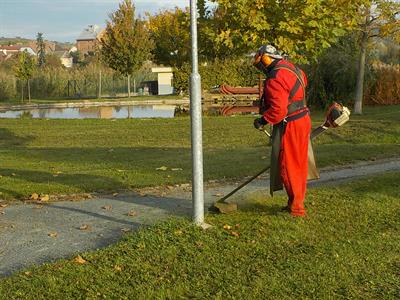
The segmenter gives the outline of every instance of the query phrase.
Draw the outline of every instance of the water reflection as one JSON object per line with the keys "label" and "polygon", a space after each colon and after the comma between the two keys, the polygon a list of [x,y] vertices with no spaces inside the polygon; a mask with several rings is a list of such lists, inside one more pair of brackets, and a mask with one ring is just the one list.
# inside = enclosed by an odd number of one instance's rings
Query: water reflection
{"label": "water reflection", "polygon": [[13,111],[0,112],[0,118],[28,118],[26,117],[35,118],[58,119],[109,119],[114,118],[118,119],[123,118],[173,118],[175,113],[175,106],[167,105],[142,105],[138,106],[115,106],[93,107],[67,108],[37,109]]}

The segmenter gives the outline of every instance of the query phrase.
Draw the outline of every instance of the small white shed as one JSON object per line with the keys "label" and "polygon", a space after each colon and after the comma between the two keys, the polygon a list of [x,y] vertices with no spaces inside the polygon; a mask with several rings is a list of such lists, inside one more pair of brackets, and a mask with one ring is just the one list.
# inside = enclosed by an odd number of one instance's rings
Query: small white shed
{"label": "small white shed", "polygon": [[159,67],[157,68],[152,68],[152,73],[157,73],[158,77],[158,95],[170,95],[174,93],[173,84],[173,69],[170,67]]}

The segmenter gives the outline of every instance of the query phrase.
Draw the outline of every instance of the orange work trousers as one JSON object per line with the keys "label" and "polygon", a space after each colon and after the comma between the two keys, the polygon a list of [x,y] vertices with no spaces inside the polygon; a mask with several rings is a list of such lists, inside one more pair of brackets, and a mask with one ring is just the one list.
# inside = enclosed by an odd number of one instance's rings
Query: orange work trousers
{"label": "orange work trousers", "polygon": [[296,216],[305,216],[306,212],[304,206],[304,201],[306,192],[308,169],[308,145],[310,137],[311,125],[311,120],[309,114],[299,119],[287,123],[285,131],[282,138],[280,156],[280,173],[282,181],[288,195],[288,205],[291,215]]}

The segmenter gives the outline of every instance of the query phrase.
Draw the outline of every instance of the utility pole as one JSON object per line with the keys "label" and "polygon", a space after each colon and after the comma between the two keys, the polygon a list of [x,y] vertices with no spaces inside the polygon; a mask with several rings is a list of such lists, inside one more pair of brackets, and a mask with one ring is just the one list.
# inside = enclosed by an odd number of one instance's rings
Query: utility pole
{"label": "utility pole", "polygon": [[198,225],[203,225],[204,221],[204,198],[203,175],[203,156],[202,133],[202,119],[201,96],[201,79],[198,66],[198,49],[197,26],[197,0],[190,0],[191,24],[192,61],[192,72],[190,78],[190,98],[191,120],[191,132],[192,154],[192,190],[193,212],[193,221]]}

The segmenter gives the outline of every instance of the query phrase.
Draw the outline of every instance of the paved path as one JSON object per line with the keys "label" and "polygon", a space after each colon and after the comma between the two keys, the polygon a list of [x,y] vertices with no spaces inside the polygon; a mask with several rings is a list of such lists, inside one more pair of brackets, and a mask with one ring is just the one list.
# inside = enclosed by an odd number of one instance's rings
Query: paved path
{"label": "paved path", "polygon": [[[79,252],[101,248],[119,240],[124,232],[153,224],[172,215],[190,215],[191,209],[191,194],[189,185],[179,185],[181,186],[143,190],[139,193],[129,193],[73,202],[60,202],[43,205],[31,204],[11,205],[0,210],[0,276],[6,276],[13,272],[29,266],[51,261],[60,258],[70,257]],[[310,183],[311,187],[323,184],[335,183],[357,177],[391,171],[400,171],[400,158],[372,163],[365,163],[335,170],[326,170],[321,173],[321,180]],[[210,206],[213,202],[236,187],[235,183],[221,185],[217,183],[211,183],[206,186],[205,195],[206,205]],[[233,197],[231,201],[239,200],[244,193],[258,191],[268,193],[268,179],[264,177],[254,181]]]}

